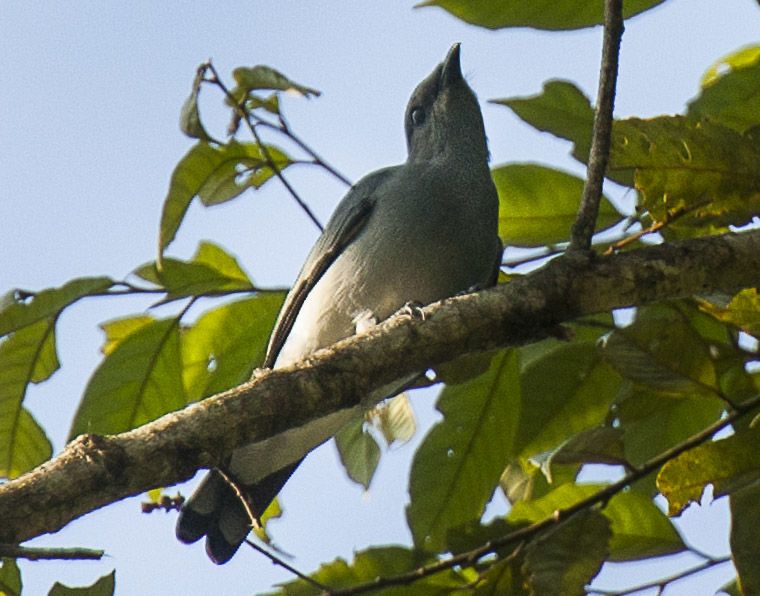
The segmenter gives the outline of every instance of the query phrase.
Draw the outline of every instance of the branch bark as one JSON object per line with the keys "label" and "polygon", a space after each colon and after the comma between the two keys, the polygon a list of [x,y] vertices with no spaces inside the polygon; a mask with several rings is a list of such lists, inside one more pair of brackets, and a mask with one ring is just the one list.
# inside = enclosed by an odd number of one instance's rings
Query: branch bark
{"label": "branch bark", "polygon": [[82,435],[67,446],[60,455],[19,478],[0,485],[0,543],[17,543],[60,529],[74,519],[109,503],[160,486],[167,486],[189,479],[198,468],[219,465],[236,447],[266,439],[343,408],[354,407],[375,390],[463,354],[535,341],[545,336],[547,329],[585,315],[712,291],[733,292],[746,287],[760,286],[760,230],[660,245],[613,256],[583,260],[558,258],[539,270],[501,286],[480,293],[452,298],[424,308],[424,318],[394,317],[363,335],[345,340],[289,368],[261,371],[252,381],[133,430],[114,436]]}

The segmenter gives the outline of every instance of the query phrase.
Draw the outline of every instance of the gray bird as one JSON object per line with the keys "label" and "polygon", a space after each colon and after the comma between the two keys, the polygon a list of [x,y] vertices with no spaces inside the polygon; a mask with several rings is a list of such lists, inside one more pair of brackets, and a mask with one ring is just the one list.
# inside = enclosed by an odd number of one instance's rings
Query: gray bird
{"label": "gray bird", "polygon": [[[278,368],[297,362],[312,352],[354,334],[357,328],[389,317],[411,301],[426,304],[476,288],[488,287],[496,282],[503,247],[497,235],[498,197],[489,172],[487,143],[481,112],[476,98],[460,71],[460,44],[453,45],[443,62],[414,90],[404,116],[408,155],[406,163],[378,170],[361,179],[344,197],[311,251],[282,308],[270,341],[264,366]],[[308,452],[334,435],[343,425],[362,413],[360,408],[338,412],[271,440],[235,450],[224,472],[243,490],[254,515],[262,514]],[[184,506],[177,523],[177,537],[188,544],[206,535],[206,552],[218,565],[230,560],[250,530],[250,520],[238,496],[218,471],[211,471]]]}

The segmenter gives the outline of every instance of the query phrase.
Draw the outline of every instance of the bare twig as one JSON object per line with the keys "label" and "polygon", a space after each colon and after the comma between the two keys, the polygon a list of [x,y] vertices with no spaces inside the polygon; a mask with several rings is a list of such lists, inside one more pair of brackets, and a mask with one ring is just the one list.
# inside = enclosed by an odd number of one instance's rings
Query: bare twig
{"label": "bare twig", "polygon": [[219,87],[228,99],[233,107],[241,118],[245,121],[250,131],[261,150],[267,165],[272,171],[306,214],[321,232],[323,230],[323,226],[311,209],[287,180],[271,154],[268,147],[262,142],[255,125],[250,121],[248,112],[233,96],[218,74],[213,64],[207,61],[208,68],[212,74],[212,78],[208,80]]}
{"label": "bare twig", "polygon": [[604,36],[601,66],[591,145],[586,178],[581,205],[575,222],[572,228],[571,250],[586,250],[590,248],[602,193],[602,186],[609,159],[616,82],[618,70],[620,44],[624,28],[622,13],[622,0],[604,0]]}
{"label": "bare twig", "polygon": [[[532,539],[538,534],[569,519],[580,512],[599,505],[603,507],[614,495],[658,469],[664,464],[681,454],[702,444],[708,440],[716,433],[730,425],[760,406],[760,394],[737,406],[735,411],[679,444],[655,457],[639,467],[633,469],[619,480],[573,505],[564,509],[557,510],[549,517],[486,543],[474,549],[427,566],[423,566],[403,574],[378,578],[372,581],[348,588],[325,592],[330,596],[348,596],[365,593],[392,586],[405,585],[453,567],[472,565],[483,557],[512,544]],[[704,567],[707,562],[699,566]]]}
{"label": "bare twig", "polygon": [[44,560],[100,560],[105,554],[103,550],[90,549],[84,548],[44,548],[40,547],[36,548],[5,544],[0,544],[0,559],[7,558],[11,559]]}

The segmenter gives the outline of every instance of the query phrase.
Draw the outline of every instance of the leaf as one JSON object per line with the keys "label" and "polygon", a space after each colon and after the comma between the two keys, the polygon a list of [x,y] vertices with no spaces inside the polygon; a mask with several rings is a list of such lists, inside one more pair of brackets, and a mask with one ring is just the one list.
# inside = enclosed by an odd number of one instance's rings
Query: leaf
{"label": "leaf", "polygon": [[[259,188],[275,174],[260,146],[253,143],[240,143],[232,141],[226,144],[217,146],[204,142],[197,143],[178,163],[172,175],[168,192],[163,204],[159,238],[159,255],[172,242],[193,198],[198,196],[206,206],[219,204],[230,200],[250,188]],[[284,170],[291,162],[290,158],[280,150],[272,146],[266,146],[277,170]]]}
{"label": "leaf", "polygon": [[108,321],[100,324],[101,329],[105,332],[106,338],[101,350],[104,355],[110,355],[117,346],[124,341],[127,336],[149,323],[153,322],[155,318],[149,315],[135,315]]}
{"label": "leaf", "polygon": [[21,596],[22,588],[21,574],[15,559],[2,559],[2,564],[0,567],[0,596]]}
{"label": "leaf", "polygon": [[760,60],[760,46],[755,45],[743,48],[722,58],[708,69],[703,78],[701,94],[688,103],[688,116],[694,119],[708,119],[734,129],[742,133],[760,124]]}
{"label": "leaf", "polygon": [[657,487],[668,500],[669,508],[669,515],[679,515],[690,502],[699,502],[707,484],[712,484],[714,498],[726,495],[760,479],[760,462],[756,456],[760,447],[760,427],[739,430],[728,438],[707,443],[690,450],[667,462],[662,468],[657,477]]}
{"label": "leaf", "polygon": [[315,89],[298,84],[288,78],[280,72],[270,67],[263,65],[259,65],[252,67],[239,67],[233,70],[233,76],[237,84],[237,88],[231,93],[238,98],[240,91],[246,93],[253,90],[263,89],[284,91],[298,94],[308,98],[310,96],[318,96],[322,93]]}
{"label": "leaf", "polygon": [[416,431],[416,425],[415,416],[407,393],[401,393],[380,405],[373,413],[373,420],[377,425],[387,443],[391,445],[395,442],[406,443],[412,438]]}
{"label": "leaf", "polygon": [[608,175],[616,180],[627,172],[635,172],[635,187],[641,194],[644,206],[655,221],[667,221],[670,216],[683,211],[688,213],[669,226],[669,231],[685,229],[712,231],[731,225],[744,225],[760,212],[760,173],[756,167],[760,157],[760,142],[726,127],[707,121],[696,122],[682,116],[664,116],[645,120],[633,118],[615,122],[613,129],[612,150]]}
{"label": "leaf", "polygon": [[166,289],[168,295],[161,303],[189,296],[211,295],[228,293],[254,289],[250,279],[240,266],[236,259],[217,245],[210,242],[202,242],[190,262],[172,258],[163,258],[160,269],[157,263],[149,263],[138,268],[134,273],[139,277]]}
{"label": "leaf", "polygon": [[202,123],[198,106],[198,99],[206,68],[202,65],[198,70],[194,79],[192,91],[183,104],[180,114],[180,130],[189,137],[198,139],[208,142],[215,142],[213,138],[207,133]]}
{"label": "leaf", "polygon": [[618,329],[608,335],[602,345],[605,358],[625,378],[663,392],[714,394],[718,386],[717,373],[710,354],[710,344],[702,338],[685,314],[670,304],[660,304],[639,309],[636,320],[628,327]]}
{"label": "leaf", "polygon": [[[603,4],[596,2],[578,2],[574,0],[534,0],[527,2],[520,0],[504,0],[497,2],[490,0],[426,0],[416,5],[420,7],[435,6],[442,8],[456,17],[468,23],[491,29],[511,27],[528,27],[547,30],[563,30],[584,28],[603,23]],[[665,0],[627,0],[623,7],[623,17],[628,18],[660,4]]]}
{"label": "leaf", "polygon": [[[636,560],[680,552],[685,549],[682,539],[671,522],[654,503],[651,498],[634,491],[620,492],[612,497],[601,511],[609,520],[612,533],[609,543],[610,560],[621,561]],[[597,484],[583,484],[567,483],[558,487],[544,496],[532,501],[523,501],[514,504],[508,516],[508,521],[512,523],[535,523],[553,516],[555,511],[568,508],[603,489],[607,485]]]}
{"label": "leaf", "polygon": [[590,428],[572,436],[555,451],[551,455],[547,461],[547,465],[577,463],[596,463],[612,465],[624,465],[628,463],[625,457],[622,429],[605,426]]}
{"label": "leaf", "polygon": [[743,331],[756,337],[760,337],[760,296],[756,288],[748,288],[737,293],[730,301],[728,305],[724,308],[712,304],[705,301],[700,303],[700,308],[708,312],[716,318],[739,328]]}
{"label": "leaf", "polygon": [[407,519],[416,545],[429,551],[439,551],[444,548],[446,535],[449,530],[481,516],[497,485],[501,474],[511,455],[520,397],[518,355],[515,350],[507,350],[495,356],[488,372],[464,384],[445,387],[439,398],[437,406],[445,418],[431,429],[415,455],[410,476],[410,504],[407,509]]}
{"label": "leaf", "polygon": [[[583,191],[584,181],[573,175],[536,164],[508,164],[492,169],[492,176],[499,194],[500,205],[499,234],[505,245],[531,247],[555,244],[570,240],[570,230],[575,220]],[[623,218],[604,196],[600,206],[596,229],[600,231],[618,223]]]}
{"label": "leaf", "polygon": [[738,574],[738,579],[742,594],[749,595],[760,593],[760,559],[758,552],[757,529],[760,523],[760,484],[754,484],[731,495],[730,499],[731,517],[732,521],[731,526],[730,542],[732,558]]}
{"label": "leaf", "polygon": [[[315,580],[333,589],[353,587],[358,584],[373,581],[377,578],[396,575],[416,569],[423,565],[435,562],[428,555],[398,546],[388,546],[371,548],[355,554],[353,563],[349,565],[344,559],[339,558],[330,563],[324,564],[312,576]],[[412,585],[388,588],[382,592],[389,596],[428,596],[446,594],[457,588],[461,588],[465,583],[455,571],[447,570],[416,581]],[[323,591],[302,580],[298,580],[283,585],[278,593],[290,596],[321,595]]]}
{"label": "leaf", "polygon": [[22,405],[29,383],[46,380],[59,367],[55,352],[54,319],[38,321],[15,332],[0,343],[0,476],[14,478],[31,469],[49,458],[52,453],[52,447],[44,432],[31,415]]}
{"label": "leaf", "polygon": [[177,319],[154,320],[139,328],[114,347],[97,368],[90,379],[72,425],[69,440],[83,433],[113,434],[131,429],[153,420],[166,413],[183,407],[187,402],[183,388],[179,333]]}
{"label": "leaf", "polygon": [[523,596],[525,593],[522,577],[519,569],[515,562],[510,560],[503,560],[495,563],[479,576],[474,593],[475,596]]}
{"label": "leaf", "polygon": [[582,596],[586,594],[585,587],[596,576],[607,555],[607,544],[611,534],[608,520],[596,511],[583,511],[541,535],[526,547],[525,559],[523,570],[531,594],[538,596]]}
{"label": "leaf", "polygon": [[54,585],[47,596],[113,596],[115,588],[115,570],[110,573],[98,579],[94,584],[84,587],[69,587],[57,582]]}
{"label": "leaf", "polygon": [[270,335],[284,298],[284,292],[260,293],[252,297],[227,303],[204,313],[190,328],[183,331],[181,338],[181,346],[183,369],[182,373],[187,400],[191,402],[233,387],[249,379],[254,368],[262,363]]}
{"label": "leaf", "polygon": [[341,429],[335,436],[336,444],[341,461],[350,479],[363,486],[367,491],[380,459],[380,448],[374,438],[365,427],[365,422],[362,418],[351,422]]}
{"label": "leaf", "polygon": [[108,289],[114,284],[113,280],[107,277],[75,278],[58,288],[52,288],[33,293],[14,291],[6,294],[0,302],[0,336],[4,335],[44,319],[57,316],[61,311],[83,297],[103,292]]}

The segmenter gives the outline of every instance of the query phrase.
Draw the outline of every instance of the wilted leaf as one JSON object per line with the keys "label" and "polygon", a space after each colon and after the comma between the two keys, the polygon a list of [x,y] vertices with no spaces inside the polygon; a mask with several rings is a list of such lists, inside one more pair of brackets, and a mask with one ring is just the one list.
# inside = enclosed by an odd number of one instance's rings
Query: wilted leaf
{"label": "wilted leaf", "polygon": [[747,596],[760,593],[760,557],[758,551],[757,529],[760,525],[760,484],[756,484],[735,492],[730,497],[731,519],[732,518],[730,540],[732,558],[738,573],[738,578],[741,589],[740,593]]}
{"label": "wilted leaf", "polygon": [[155,419],[166,413],[184,407],[186,400],[182,379],[182,367],[178,323],[174,318],[152,321],[126,336],[122,342],[114,346],[95,371],[90,379],[72,425],[69,440],[85,432],[112,434],[128,430]]}
{"label": "wilted leaf", "polygon": [[375,439],[367,430],[363,419],[359,419],[349,423],[335,435],[336,445],[343,465],[349,477],[355,482],[363,486],[366,491],[369,487],[370,483],[380,459],[380,449]]}
{"label": "wilted leaf", "polygon": [[740,132],[744,132],[760,123],[760,46],[749,46],[728,55],[709,68],[702,80],[702,93],[689,103],[688,115],[693,118],[705,118],[730,127]]}
{"label": "wilted leaf", "polygon": [[0,595],[5,596],[21,596],[22,588],[21,574],[16,562],[14,559],[2,559],[2,564],[0,567]]}
{"label": "wilted leaf", "polygon": [[726,495],[760,479],[760,463],[757,454],[760,449],[760,427],[740,430],[729,438],[703,444],[680,455],[663,466],[657,477],[657,487],[668,500],[670,515],[678,515],[691,502],[699,502],[707,484],[712,484],[714,498]]}
{"label": "wilted leaf", "polygon": [[168,295],[162,302],[190,296],[221,294],[249,290],[253,290],[252,282],[234,257],[215,244],[205,241],[200,243],[197,252],[189,262],[171,258],[163,258],[160,269],[155,263],[149,263],[138,268],[134,273],[140,277],[165,289]]}
{"label": "wilted leaf", "polygon": [[48,595],[49,596],[113,596],[115,588],[115,570],[109,574],[102,577],[93,584],[85,587],[69,587],[57,582],[53,586]]}
{"label": "wilted leaf", "polygon": [[416,425],[414,413],[407,393],[402,393],[382,404],[376,409],[373,415],[373,420],[377,425],[386,441],[389,445],[397,441],[404,443],[410,440],[416,431]]}
{"label": "wilted leaf", "polygon": [[[213,146],[205,142],[198,142],[178,163],[172,175],[168,192],[163,205],[160,228],[159,254],[172,242],[193,198],[199,196],[202,202],[207,206],[225,202],[237,196],[249,188],[258,188],[271,178],[275,173],[268,163],[264,153],[259,145],[252,143],[241,143],[231,141],[225,145]],[[290,158],[280,150],[272,146],[267,146],[268,151],[278,170],[284,170],[291,162]]]}
{"label": "wilted leaf", "polygon": [[[563,30],[584,28],[603,23],[603,4],[596,2],[578,2],[574,0],[533,0],[529,3],[522,0],[504,0],[497,2],[490,0],[425,0],[417,5],[418,7],[435,6],[441,7],[459,19],[472,24],[492,29],[511,27],[528,27],[547,30]],[[623,14],[625,18],[636,15],[664,2],[664,0],[629,0],[623,4]]]}
{"label": "wilted leaf", "polygon": [[180,115],[180,130],[189,137],[198,139],[202,141],[215,141],[206,131],[202,123],[198,107],[198,100],[206,65],[202,65],[198,70],[194,79],[193,86],[191,93],[183,104]]}
{"label": "wilted leaf", "polygon": [[[584,181],[573,175],[536,164],[508,164],[493,169],[492,174],[500,199],[499,234],[505,245],[514,246],[533,247],[569,241],[571,228],[575,220],[583,191]],[[595,230],[600,231],[620,221],[622,217],[603,195]]]}
{"label": "wilted leaf", "polygon": [[1,301],[0,316],[0,336],[4,335],[40,320],[56,316],[64,309],[81,298],[86,296],[103,292],[111,287],[115,283],[108,277],[88,277],[75,279],[58,288],[52,288],[34,293],[28,299],[25,291],[23,297],[19,297],[18,291],[13,291],[5,295]]}
{"label": "wilted leaf", "polygon": [[609,539],[611,534],[608,520],[597,511],[583,511],[545,533],[527,546],[523,568],[531,594],[538,596],[582,596],[586,594],[585,587],[596,575],[607,556]]}
{"label": "wilted leaf", "polygon": [[407,520],[417,546],[423,549],[437,551],[444,548],[446,535],[449,530],[481,516],[497,485],[500,475],[511,455],[520,399],[518,354],[515,350],[507,350],[495,356],[488,372],[466,383],[445,388],[439,397],[438,408],[445,418],[432,428],[415,455],[410,476],[410,493],[411,503],[407,509]]}
{"label": "wilted leaf", "polygon": [[188,329],[183,332],[181,339],[184,384],[188,401],[194,401],[233,387],[250,378],[252,372],[263,360],[271,331],[284,298],[284,293],[273,292],[259,294],[252,297],[230,302],[206,312]]}
{"label": "wilted leaf", "polygon": [[55,352],[54,319],[38,321],[15,332],[0,343],[0,476],[14,478],[48,459],[52,453],[52,447],[44,432],[28,411],[22,405],[29,383],[46,380],[59,367]]}

